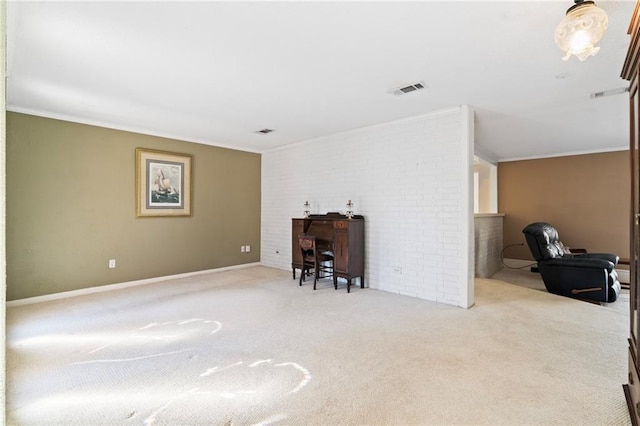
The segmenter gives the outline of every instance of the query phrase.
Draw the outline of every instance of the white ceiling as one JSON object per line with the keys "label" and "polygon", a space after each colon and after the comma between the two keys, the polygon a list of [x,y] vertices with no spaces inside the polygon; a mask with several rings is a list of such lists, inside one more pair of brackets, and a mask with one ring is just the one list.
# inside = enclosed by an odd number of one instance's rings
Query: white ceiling
{"label": "white ceiling", "polygon": [[[33,2],[9,0],[7,10],[8,110],[16,111],[257,152],[339,132],[467,104],[476,110],[476,150],[490,161],[625,149],[628,144],[628,96],[624,94],[590,100],[590,93],[628,86],[619,76],[629,41],[627,30],[635,2],[598,0],[609,17],[609,29],[601,43],[601,53],[582,62],[573,57],[565,63],[553,39],[554,30],[573,1],[311,2],[125,2]],[[422,80],[428,89],[401,96],[391,95],[391,89]],[[254,133],[265,127],[276,131],[267,135]]]}

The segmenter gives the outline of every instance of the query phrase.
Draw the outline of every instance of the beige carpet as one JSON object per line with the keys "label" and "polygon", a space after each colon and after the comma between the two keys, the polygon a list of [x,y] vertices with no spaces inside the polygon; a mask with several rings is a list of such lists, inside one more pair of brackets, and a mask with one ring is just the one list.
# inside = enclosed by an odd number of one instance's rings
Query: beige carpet
{"label": "beige carpet", "polygon": [[588,304],[496,280],[476,279],[476,305],[468,310],[358,287],[348,295],[343,285],[336,292],[329,281],[322,282],[315,293],[308,284],[300,288],[288,272],[262,267],[252,267],[48,302],[7,308],[7,423],[21,425],[165,424],[170,425],[328,424],[591,425],[629,425],[622,386],[626,379],[626,343],[628,316],[618,307]]}

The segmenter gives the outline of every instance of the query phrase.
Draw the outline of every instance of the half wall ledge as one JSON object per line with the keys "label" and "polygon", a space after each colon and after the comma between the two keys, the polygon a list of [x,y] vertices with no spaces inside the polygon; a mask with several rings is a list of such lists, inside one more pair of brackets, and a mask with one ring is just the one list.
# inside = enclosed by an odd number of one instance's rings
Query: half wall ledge
{"label": "half wall ledge", "polygon": [[492,276],[502,268],[501,254],[503,247],[503,220],[505,215],[501,213],[482,213],[474,215],[474,250],[475,276],[481,278],[488,278]]}

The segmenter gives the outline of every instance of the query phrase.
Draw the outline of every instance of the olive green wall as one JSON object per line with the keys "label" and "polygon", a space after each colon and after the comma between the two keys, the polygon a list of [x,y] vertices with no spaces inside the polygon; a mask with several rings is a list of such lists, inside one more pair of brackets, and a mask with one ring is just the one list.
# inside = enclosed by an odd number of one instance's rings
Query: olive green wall
{"label": "olive green wall", "polygon": [[[7,301],[90,287],[256,262],[260,260],[261,155],[257,154],[16,113],[7,113]],[[136,218],[135,201],[135,151],[136,147],[192,154],[193,161],[192,217],[157,218]],[[241,253],[241,245],[251,245],[251,253]],[[116,259],[116,269],[108,269],[108,259]]]}

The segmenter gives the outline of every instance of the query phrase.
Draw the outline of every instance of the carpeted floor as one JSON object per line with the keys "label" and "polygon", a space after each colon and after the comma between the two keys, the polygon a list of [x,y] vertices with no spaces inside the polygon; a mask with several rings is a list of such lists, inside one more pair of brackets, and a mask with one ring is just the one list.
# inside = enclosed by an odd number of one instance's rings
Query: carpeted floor
{"label": "carpeted floor", "polygon": [[314,293],[309,284],[299,288],[288,271],[255,267],[208,274],[66,299],[7,308],[7,423],[18,425],[166,424],[171,425],[327,424],[544,425],[630,425],[621,384],[626,381],[626,345],[628,314],[616,304],[600,306],[551,295],[545,292],[497,280],[476,279],[476,305],[468,310],[370,289],[334,290],[330,281],[321,282]]}

